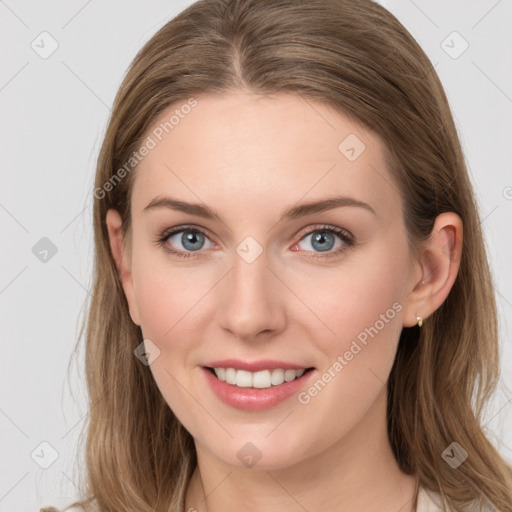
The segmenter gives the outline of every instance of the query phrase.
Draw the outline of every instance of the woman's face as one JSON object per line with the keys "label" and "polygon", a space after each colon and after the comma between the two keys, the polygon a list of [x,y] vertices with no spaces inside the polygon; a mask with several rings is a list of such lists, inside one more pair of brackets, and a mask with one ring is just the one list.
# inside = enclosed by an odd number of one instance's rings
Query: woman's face
{"label": "woman's face", "polygon": [[[145,156],[141,156],[131,197],[132,235],[128,273],[123,282],[133,321],[141,326],[151,363],[149,367],[165,400],[196,441],[196,447],[227,464],[279,468],[304,460],[342,442],[368,417],[384,419],[387,379],[393,363],[409,294],[422,276],[408,249],[400,195],[385,164],[381,139],[324,105],[290,94],[259,97],[239,92],[219,97],[199,96],[191,109],[185,100],[166,111],[147,134]],[[205,367],[225,367],[218,372],[232,383],[223,382]],[[301,374],[284,370],[309,368],[296,381],[286,381]]]}

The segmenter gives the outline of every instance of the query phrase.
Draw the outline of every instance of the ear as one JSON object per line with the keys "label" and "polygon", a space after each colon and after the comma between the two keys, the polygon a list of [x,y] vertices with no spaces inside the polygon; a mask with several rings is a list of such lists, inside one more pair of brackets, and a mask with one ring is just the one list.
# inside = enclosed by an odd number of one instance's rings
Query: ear
{"label": "ear", "polygon": [[128,302],[131,319],[135,324],[140,326],[140,319],[136,299],[131,270],[131,256],[125,248],[123,244],[122,221],[121,217],[118,211],[113,209],[108,209],[106,216],[106,223],[108,231],[111,251],[114,258],[118,273]]}
{"label": "ear", "polygon": [[[462,250],[463,226],[461,218],[453,212],[447,212],[439,215],[436,219],[431,233],[427,241],[422,243],[417,262],[416,282],[411,283],[412,290],[407,297],[404,310],[403,321],[404,327],[410,327],[418,324],[417,317],[421,316],[423,320],[439,308],[449,294],[457,275],[459,269]],[[421,278],[417,279],[418,274]]]}

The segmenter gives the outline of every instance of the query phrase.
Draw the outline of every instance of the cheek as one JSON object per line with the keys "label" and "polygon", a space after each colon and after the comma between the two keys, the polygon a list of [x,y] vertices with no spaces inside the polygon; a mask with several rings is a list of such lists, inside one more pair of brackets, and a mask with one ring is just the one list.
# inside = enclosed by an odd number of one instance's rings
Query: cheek
{"label": "cheek", "polygon": [[400,333],[402,329],[403,294],[407,265],[407,249],[400,238],[393,243],[389,242],[374,245],[375,247],[356,258],[355,256],[337,269],[328,270],[330,278],[319,276],[316,287],[309,287],[308,302],[314,306],[314,313],[329,330],[321,328],[324,333],[321,337],[314,337],[318,348],[326,357],[323,363],[328,368],[342,355],[343,360],[342,364],[353,369],[349,372],[344,370],[345,375],[356,371],[355,380],[360,383],[363,374],[372,371],[385,381],[393,363]]}
{"label": "cheek", "polygon": [[144,250],[134,254],[132,271],[136,300],[141,322],[141,327],[145,337],[153,338],[165,344],[179,333],[180,338],[192,333],[188,331],[195,325],[194,316],[198,314],[201,309],[201,302],[211,289],[213,284],[211,272],[206,265],[197,265],[193,266],[167,259],[163,249]]}
{"label": "cheek", "polygon": [[[360,277],[354,272],[347,276],[343,275],[337,279],[331,279],[322,290],[310,294],[307,300],[314,305],[313,311],[318,314],[319,318],[324,319],[335,338],[342,338],[353,337],[361,330],[373,324],[392,307],[393,303],[400,301],[400,287],[395,285],[390,276],[377,271],[374,276],[371,271],[366,271]],[[395,317],[392,310],[390,314],[391,318]]]}
{"label": "cheek", "polygon": [[325,322],[334,333],[327,331],[321,337],[314,337],[317,352],[322,354],[322,363],[318,370],[318,378],[298,394],[299,411],[307,417],[311,431],[318,429],[323,433],[321,442],[327,446],[348,433],[365,417],[385,390],[387,380],[392,367],[402,326],[402,262],[398,256],[394,262],[384,256],[381,249],[378,259],[375,254],[358,262],[329,282],[325,281],[324,291],[312,298],[318,306],[315,311]]}
{"label": "cheek", "polygon": [[155,343],[160,352],[149,368],[157,385],[165,400],[174,413],[194,436],[200,436],[201,430],[196,427],[204,422],[204,410],[198,402],[192,399],[190,394],[200,396],[193,384],[199,377],[196,365],[197,352],[198,326],[205,315],[203,303],[212,287],[212,270],[208,271],[200,266],[192,267],[180,266],[175,262],[167,262],[164,256],[141,252],[134,254],[132,272],[143,337]]}

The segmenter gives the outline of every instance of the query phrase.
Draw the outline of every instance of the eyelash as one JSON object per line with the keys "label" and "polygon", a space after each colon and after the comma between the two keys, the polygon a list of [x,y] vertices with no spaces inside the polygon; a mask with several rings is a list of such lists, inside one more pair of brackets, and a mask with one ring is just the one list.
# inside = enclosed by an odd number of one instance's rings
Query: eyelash
{"label": "eyelash", "polygon": [[[331,233],[336,235],[343,241],[343,245],[333,252],[329,252],[324,255],[317,253],[313,256],[308,256],[314,258],[326,258],[337,256],[351,247],[355,242],[353,236],[346,230],[329,225],[318,225],[313,228],[302,235],[299,242],[304,238],[309,235],[316,232],[326,233]],[[171,230],[167,230],[158,237],[156,241],[157,245],[162,247],[166,252],[185,259],[195,256],[194,252],[200,252],[198,251],[191,251],[187,252],[172,250],[167,243],[168,238],[173,235],[181,232],[188,231],[195,233],[199,233],[208,236],[205,232],[192,225],[186,225]],[[304,251],[308,252],[312,251]]]}

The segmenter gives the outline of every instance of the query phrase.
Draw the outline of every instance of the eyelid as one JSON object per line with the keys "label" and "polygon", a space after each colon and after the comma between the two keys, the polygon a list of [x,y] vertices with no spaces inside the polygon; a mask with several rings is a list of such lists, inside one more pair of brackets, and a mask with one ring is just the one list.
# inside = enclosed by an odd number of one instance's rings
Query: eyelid
{"label": "eyelid", "polygon": [[300,231],[297,236],[301,235],[300,236],[300,240],[306,236],[311,234],[317,231],[331,231],[339,236],[344,235],[347,239],[354,240],[354,236],[347,229],[336,226],[329,224],[314,224],[307,227]]}

